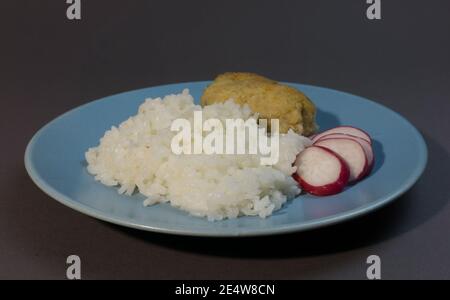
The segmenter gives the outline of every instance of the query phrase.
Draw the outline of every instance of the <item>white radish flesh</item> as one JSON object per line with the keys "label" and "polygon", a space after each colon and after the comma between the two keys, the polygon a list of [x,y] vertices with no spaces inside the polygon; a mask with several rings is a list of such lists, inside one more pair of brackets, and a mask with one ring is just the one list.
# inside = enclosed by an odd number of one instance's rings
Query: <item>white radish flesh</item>
{"label": "white radish flesh", "polygon": [[367,158],[369,169],[371,169],[373,165],[374,161],[374,155],[372,147],[370,143],[366,140],[359,137],[343,134],[329,134],[320,138],[318,141],[334,138],[345,138],[354,140],[358,142],[363,148]]}
{"label": "white radish flesh", "polygon": [[341,138],[333,138],[329,139],[324,139],[316,142],[315,145],[324,147],[331,150],[337,154],[344,159],[348,166],[350,170],[350,177],[349,182],[353,183],[363,178],[367,173],[369,167],[367,158],[364,150],[362,146],[356,141],[351,139]]}
{"label": "white radish flesh", "polygon": [[343,134],[358,137],[363,139],[372,144],[372,141],[369,135],[364,131],[360,129],[354,127],[348,126],[341,126],[339,127],[333,128],[316,135],[312,138],[313,143],[317,141],[323,137],[323,136],[333,134]]}
{"label": "white radish flesh", "polygon": [[299,183],[304,190],[314,195],[321,196],[333,195],[341,192],[348,182],[350,174],[349,168],[341,158],[329,149],[317,146],[313,146],[304,150],[297,158],[295,164],[298,168],[294,177]]}

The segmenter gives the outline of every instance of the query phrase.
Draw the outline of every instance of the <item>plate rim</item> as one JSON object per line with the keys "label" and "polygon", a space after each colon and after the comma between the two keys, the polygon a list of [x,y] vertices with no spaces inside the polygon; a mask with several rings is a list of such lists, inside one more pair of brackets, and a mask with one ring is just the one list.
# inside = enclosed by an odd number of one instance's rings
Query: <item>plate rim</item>
{"label": "plate rim", "polygon": [[264,236],[293,233],[315,229],[340,223],[362,216],[379,209],[398,198],[411,189],[423,173],[427,164],[429,155],[427,145],[420,131],[409,121],[399,113],[387,107],[372,100],[346,92],[330,88],[306,84],[287,82],[282,83],[292,85],[301,85],[310,88],[316,88],[355,97],[389,111],[404,122],[412,129],[420,147],[418,152],[420,159],[416,167],[401,187],[397,188],[394,192],[378,199],[377,201],[343,212],[334,215],[305,222],[288,224],[274,228],[253,229],[249,231],[238,231],[234,232],[224,231],[195,231],[179,229],[165,228],[137,223],[125,220],[115,215],[80,203],[61,193],[55,189],[43,179],[35,169],[31,156],[35,143],[43,132],[54,123],[72,113],[95,103],[102,101],[111,96],[119,96],[126,93],[143,91],[153,88],[169,88],[172,86],[194,84],[208,84],[213,81],[194,81],[188,82],[175,83],[153,86],[126,91],[110,95],[85,103],[59,115],[44,125],[36,132],[28,143],[24,155],[24,162],[26,171],[34,183],[46,194],[60,203],[74,210],[91,217],[107,222],[126,227],[141,230],[158,233],[184,236],[207,237],[241,237]]}

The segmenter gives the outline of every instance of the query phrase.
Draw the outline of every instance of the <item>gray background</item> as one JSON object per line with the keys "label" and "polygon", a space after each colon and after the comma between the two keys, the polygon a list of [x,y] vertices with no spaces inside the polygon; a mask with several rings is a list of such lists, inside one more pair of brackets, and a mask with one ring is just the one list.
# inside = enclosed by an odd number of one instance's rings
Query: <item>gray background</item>
{"label": "gray background", "polygon": [[[450,205],[449,113],[450,109],[450,1],[382,1],[382,21],[369,21],[365,18],[366,0],[326,1],[263,0],[195,1],[132,1],[82,0],[82,20],[74,22],[65,18],[65,0],[16,1],[6,0],[0,3],[0,73],[1,127],[0,278],[65,279],[65,258],[72,253],[82,257],[82,275],[84,279],[108,278],[185,279],[365,279],[365,259],[372,254],[381,255],[383,279],[416,278],[450,278]],[[39,128],[63,112],[98,98],[127,90],[175,82],[209,80],[219,73],[232,70],[257,72],[279,80],[326,86],[371,98],[399,112],[410,120],[424,135],[430,151],[429,163],[424,175],[411,191],[387,207],[373,214],[344,224],[310,232],[275,237],[224,240],[179,237],[133,231],[98,221],[67,208],[48,197],[35,186],[26,174],[23,163],[24,150],[28,141]]]}

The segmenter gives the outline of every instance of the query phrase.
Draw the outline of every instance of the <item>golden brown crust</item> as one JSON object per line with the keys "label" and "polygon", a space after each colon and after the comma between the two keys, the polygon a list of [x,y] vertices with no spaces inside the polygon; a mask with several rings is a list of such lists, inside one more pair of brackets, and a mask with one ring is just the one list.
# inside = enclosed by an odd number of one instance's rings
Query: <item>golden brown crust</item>
{"label": "golden brown crust", "polygon": [[201,100],[201,105],[209,105],[226,101],[231,99],[240,104],[248,104],[253,111],[259,113],[260,118],[267,119],[279,119],[281,133],[285,133],[290,129],[306,136],[313,134],[317,128],[315,121],[316,109],[313,103],[303,93],[292,87],[284,85],[260,75],[249,73],[225,73],[218,76],[210,86],[205,90]]}

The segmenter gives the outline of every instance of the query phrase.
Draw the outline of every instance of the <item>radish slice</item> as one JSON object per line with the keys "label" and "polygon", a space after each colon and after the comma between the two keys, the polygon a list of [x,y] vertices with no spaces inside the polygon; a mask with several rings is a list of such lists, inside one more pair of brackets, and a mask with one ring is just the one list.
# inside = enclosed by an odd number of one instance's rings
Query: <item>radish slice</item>
{"label": "radish slice", "polygon": [[374,162],[374,153],[371,145],[367,140],[354,136],[343,134],[339,134],[335,133],[337,134],[329,134],[322,137],[317,141],[319,141],[327,139],[338,138],[345,138],[354,140],[358,142],[363,148],[367,158],[368,164],[368,168],[367,172],[369,173],[371,170],[373,166]]}
{"label": "radish slice", "polygon": [[304,190],[314,195],[321,196],[333,195],[341,192],[348,183],[350,172],[348,167],[342,158],[329,149],[317,146],[311,146],[300,153],[295,163],[297,167],[297,171],[294,175],[294,179],[296,179]]}
{"label": "radish slice", "polygon": [[333,134],[343,134],[358,137],[365,140],[371,144],[372,144],[372,141],[370,137],[367,133],[360,129],[354,127],[348,126],[341,126],[323,132],[314,136],[313,140],[312,138],[313,143],[317,141],[323,137],[323,136]]}
{"label": "radish slice", "polygon": [[352,183],[357,181],[363,178],[367,173],[369,167],[367,158],[364,150],[360,143],[352,139],[348,138],[333,138],[331,139],[324,139],[316,142],[314,146],[321,146],[331,150],[340,156],[347,164],[350,170],[350,175],[349,182]]}

